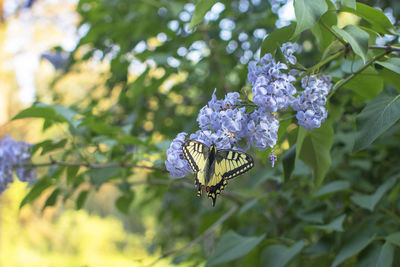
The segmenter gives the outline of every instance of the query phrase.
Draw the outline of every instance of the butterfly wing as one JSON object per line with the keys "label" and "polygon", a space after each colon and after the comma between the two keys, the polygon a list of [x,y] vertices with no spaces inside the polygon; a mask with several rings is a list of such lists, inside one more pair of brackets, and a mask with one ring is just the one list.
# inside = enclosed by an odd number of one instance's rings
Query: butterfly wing
{"label": "butterfly wing", "polygon": [[254,166],[254,162],[251,156],[243,152],[231,150],[218,150],[216,154],[214,165],[214,172],[207,184],[208,192],[207,190],[208,197],[212,199],[213,203],[215,207],[216,197],[224,188],[227,183],[227,180],[238,176],[248,171]]}
{"label": "butterfly wing", "polygon": [[208,165],[208,157],[210,153],[210,150],[208,146],[200,142],[195,141],[191,140],[187,140],[182,146],[183,154],[187,160],[191,168],[196,174],[195,184],[198,186],[198,195],[200,195],[202,187],[205,185],[206,178],[205,177],[206,169]]}

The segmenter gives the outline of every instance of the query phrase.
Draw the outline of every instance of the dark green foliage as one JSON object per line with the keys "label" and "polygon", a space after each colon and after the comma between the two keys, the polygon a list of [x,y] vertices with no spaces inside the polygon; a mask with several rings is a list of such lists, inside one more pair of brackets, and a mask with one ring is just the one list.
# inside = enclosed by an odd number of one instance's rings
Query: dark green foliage
{"label": "dark green foliage", "polygon": [[[375,2],[368,5],[345,0],[339,8],[329,1],[294,0],[297,22],[277,30],[275,24],[277,18],[265,0],[256,6],[250,2],[247,12],[239,12],[240,1],[223,1],[225,8],[215,21],[204,22],[203,17],[215,1],[198,0],[192,22],[178,19],[188,1],[79,0],[78,10],[82,18],[81,25],[89,26],[88,32],[79,42],[69,69],[90,59],[96,51],[102,51],[102,58],[111,58],[106,91],[103,97],[110,97],[116,91],[119,95],[110,109],[102,110],[99,106],[101,98],[89,97],[86,106],[74,105],[67,107],[37,104],[21,112],[13,119],[40,118],[44,120],[44,130],[57,123],[68,125],[68,134],[56,140],[47,140],[35,145],[34,150],[57,161],[80,163],[80,166],[53,167],[33,185],[20,206],[30,203],[46,190],[52,190],[43,208],[54,205],[60,197],[74,199],[77,209],[84,208],[88,195],[95,194],[104,184],[111,183],[120,191],[114,200],[117,209],[126,215],[127,224],[136,226],[126,230],[145,231],[143,216],[154,216],[156,235],[149,250],[165,252],[180,248],[179,244],[188,243],[200,236],[230,210],[238,205],[234,213],[197,244],[171,257],[171,264],[245,266],[400,266],[400,184],[399,121],[400,65],[396,52],[372,49],[377,34],[396,33],[396,29],[382,12],[371,7]],[[164,170],[165,151],[176,134],[183,131],[191,133],[197,130],[196,117],[200,108],[206,104],[215,87],[220,98],[228,91],[240,92],[243,97],[252,92],[246,80],[247,68],[246,52],[275,53],[278,47],[289,40],[298,42],[304,49],[297,57],[300,64],[297,68],[308,73],[332,75],[335,86],[329,97],[328,118],[321,128],[311,131],[296,127],[295,113],[281,114],[277,154],[277,166],[272,169],[267,159],[270,151],[249,151],[256,161],[253,171],[230,182],[214,209],[205,198],[197,198],[192,177],[174,180]],[[235,23],[231,39],[237,43],[237,48],[232,49],[232,42],[220,39],[220,21],[230,17]],[[338,13],[341,9],[361,17],[360,25],[349,25],[342,29],[337,28]],[[148,64],[132,83],[128,78],[128,68],[132,57]],[[157,37],[162,32],[167,38],[156,46],[141,50],[134,50],[138,44]],[[200,43],[206,52],[195,62],[178,53],[178,49],[194,52]],[[395,18],[399,18],[400,3],[380,0],[381,8],[393,6]],[[268,35],[264,42],[253,35],[256,28],[266,29]],[[176,79],[176,74],[188,76],[165,89],[167,80]],[[177,31],[169,29],[168,22],[177,20]],[[160,75],[153,75],[152,64],[163,70]],[[179,67],[169,63],[172,57],[180,61]],[[247,40],[237,40],[241,33],[247,33]],[[87,53],[82,57],[76,52],[83,47]],[[148,170],[136,167],[153,165]],[[153,127],[145,127],[150,121]]]}

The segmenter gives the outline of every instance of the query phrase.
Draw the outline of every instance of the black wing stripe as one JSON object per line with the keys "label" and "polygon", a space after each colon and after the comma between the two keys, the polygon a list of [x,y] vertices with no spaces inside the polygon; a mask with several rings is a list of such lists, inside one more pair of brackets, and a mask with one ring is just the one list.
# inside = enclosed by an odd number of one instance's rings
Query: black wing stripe
{"label": "black wing stripe", "polygon": [[190,153],[190,151],[185,145],[187,144],[185,143],[182,148],[183,149],[183,153],[185,157],[189,163],[189,165],[194,172],[198,172],[199,170],[199,169],[193,158]]}
{"label": "black wing stripe", "polygon": [[[222,178],[227,179],[231,179],[248,171],[254,166],[254,162],[252,158],[248,154],[241,152],[236,152],[235,151],[236,155],[234,155],[235,160],[224,159],[229,163],[226,163],[230,165],[227,167],[231,170],[229,171],[228,171],[222,175]],[[233,168],[233,161],[234,161],[240,164],[240,166],[236,168]]]}

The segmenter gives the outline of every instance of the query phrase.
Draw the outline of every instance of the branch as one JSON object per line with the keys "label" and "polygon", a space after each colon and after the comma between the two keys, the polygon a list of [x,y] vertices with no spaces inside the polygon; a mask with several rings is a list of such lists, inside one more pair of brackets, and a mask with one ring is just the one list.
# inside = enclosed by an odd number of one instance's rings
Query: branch
{"label": "branch", "polygon": [[157,170],[163,172],[168,172],[166,169],[158,167],[152,166],[139,165],[130,163],[122,162],[114,162],[99,164],[100,163],[95,163],[73,162],[68,162],[53,160],[53,158],[50,162],[29,164],[29,166],[34,167],[43,167],[56,165],[69,166],[81,166],[83,167],[96,169],[97,168],[108,168],[112,167],[131,168],[137,168],[153,170]]}
{"label": "branch", "polygon": [[151,264],[151,266],[153,265],[160,260],[173,254],[176,254],[181,253],[201,241],[214,231],[215,229],[216,228],[224,222],[234,214],[238,208],[238,206],[234,206],[226,213],[222,216],[212,225],[198,237],[190,242],[184,246],[178,249],[168,251],[162,254],[155,262]]}
{"label": "branch", "polygon": [[357,75],[359,74],[370,66],[376,61],[388,54],[392,52],[391,47],[387,47],[386,51],[374,57],[365,64],[358,70],[350,75],[345,79],[341,81],[338,85],[334,87],[328,96],[328,99],[333,95],[335,91],[342,87]]}
{"label": "branch", "polygon": [[392,52],[397,51],[395,52],[400,52],[400,47],[390,46],[383,46],[371,45],[367,47],[370,49],[382,50],[386,50],[386,51],[390,50],[390,52]]}
{"label": "branch", "polygon": [[321,20],[319,20],[320,24],[325,28],[333,35],[334,35],[336,39],[342,43],[345,47],[348,45],[348,42],[345,40],[338,34],[333,30],[332,29],[331,27],[326,24]]}
{"label": "branch", "polygon": [[339,51],[323,60],[310,68],[303,74],[298,78],[296,82],[301,81],[302,78],[306,76],[325,65],[326,64],[332,61],[340,56],[347,50],[343,49],[339,50]]}

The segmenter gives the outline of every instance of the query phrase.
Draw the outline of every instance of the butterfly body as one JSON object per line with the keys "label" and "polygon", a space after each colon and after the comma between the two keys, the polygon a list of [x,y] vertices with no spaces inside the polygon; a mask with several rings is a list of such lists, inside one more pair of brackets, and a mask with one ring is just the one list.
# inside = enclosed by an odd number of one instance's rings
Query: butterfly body
{"label": "butterfly body", "polygon": [[215,206],[216,196],[221,193],[221,192],[227,184],[227,180],[235,177],[246,172],[254,166],[254,162],[250,155],[240,151],[223,149],[219,151],[214,144],[209,147],[203,143],[191,140],[187,140],[182,147],[183,153],[189,164],[189,165],[196,174],[195,184],[196,184],[198,191],[198,195],[201,195],[203,189],[206,191],[209,198],[211,198],[213,206]]}

